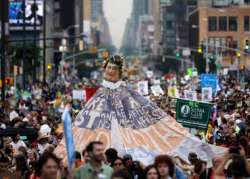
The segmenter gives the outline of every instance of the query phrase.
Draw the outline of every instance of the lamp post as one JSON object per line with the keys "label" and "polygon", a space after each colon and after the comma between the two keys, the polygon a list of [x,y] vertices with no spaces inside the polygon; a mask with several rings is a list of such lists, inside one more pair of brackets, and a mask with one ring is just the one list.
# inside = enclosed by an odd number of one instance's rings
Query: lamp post
{"label": "lamp post", "polygon": [[[68,35],[68,31],[71,29],[75,28],[79,28],[81,26],[78,24],[74,24],[76,25],[72,25],[68,26],[64,31],[63,29],[63,36],[61,46],[59,47],[59,51],[62,52],[62,56],[61,67],[62,78],[64,78],[63,75],[63,67],[64,63],[65,53],[67,50],[67,41],[65,37]],[[73,53],[75,53],[75,45],[73,48]],[[75,59],[73,59],[73,66],[75,63]]]}
{"label": "lamp post", "polygon": [[43,16],[44,14],[43,23],[43,39],[44,37],[43,42],[43,84],[47,83],[46,82],[46,14],[47,16],[46,9],[46,0],[44,0],[43,9]]}

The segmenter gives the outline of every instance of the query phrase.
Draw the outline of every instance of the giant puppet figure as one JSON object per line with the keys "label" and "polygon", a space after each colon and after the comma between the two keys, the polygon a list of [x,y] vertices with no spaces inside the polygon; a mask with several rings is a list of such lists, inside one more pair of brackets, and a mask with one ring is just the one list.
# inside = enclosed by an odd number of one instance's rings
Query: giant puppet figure
{"label": "giant puppet figure", "polygon": [[[155,156],[159,154],[173,153],[186,159],[189,152],[200,152],[201,148],[203,145],[200,141],[189,136],[188,130],[184,128],[173,118],[167,114],[155,104],[131,89],[121,80],[122,74],[123,58],[117,55],[116,55],[109,58],[104,65],[104,77],[102,85],[77,116],[74,122],[75,127],[73,129],[74,138],[76,149],[82,151],[89,142],[95,140],[101,140],[106,146],[106,148],[113,147],[117,149],[121,155],[127,153],[131,154],[136,160],[142,160],[146,163],[150,163]],[[57,152],[65,155],[64,145],[62,142],[58,147]],[[209,158],[214,147],[208,147],[209,154],[202,152],[203,158]],[[215,153],[219,152],[217,149]]]}

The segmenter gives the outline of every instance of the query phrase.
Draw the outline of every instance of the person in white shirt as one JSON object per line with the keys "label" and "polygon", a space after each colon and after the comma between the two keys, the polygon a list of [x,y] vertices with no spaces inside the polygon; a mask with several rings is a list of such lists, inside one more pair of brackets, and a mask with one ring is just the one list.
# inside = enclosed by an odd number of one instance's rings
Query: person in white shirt
{"label": "person in white shirt", "polygon": [[13,148],[14,153],[18,153],[17,152],[20,147],[24,147],[27,148],[26,144],[21,140],[20,139],[20,135],[19,134],[14,137],[12,137],[12,142],[10,144]]}

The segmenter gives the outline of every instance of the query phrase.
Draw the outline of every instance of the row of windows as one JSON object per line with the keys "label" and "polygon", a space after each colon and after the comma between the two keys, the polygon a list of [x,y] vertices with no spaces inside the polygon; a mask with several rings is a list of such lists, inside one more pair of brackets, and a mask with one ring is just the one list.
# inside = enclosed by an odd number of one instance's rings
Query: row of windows
{"label": "row of windows", "polygon": [[[237,18],[236,16],[228,16],[230,17],[224,16],[218,16],[220,17],[215,16],[211,16],[209,17],[208,18],[208,30],[211,31],[237,31],[238,27],[238,23]],[[244,16],[244,31],[250,31],[250,20],[249,16]]]}

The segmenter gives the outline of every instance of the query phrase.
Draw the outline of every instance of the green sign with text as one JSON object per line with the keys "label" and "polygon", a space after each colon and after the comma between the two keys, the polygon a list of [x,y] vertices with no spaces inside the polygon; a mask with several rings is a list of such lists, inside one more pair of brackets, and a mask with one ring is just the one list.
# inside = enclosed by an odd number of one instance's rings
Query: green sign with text
{"label": "green sign with text", "polygon": [[176,118],[177,122],[181,123],[184,127],[202,129],[207,129],[209,120],[210,119],[211,111],[212,104],[199,102],[197,101],[193,101],[182,99],[177,99],[176,108]]}

